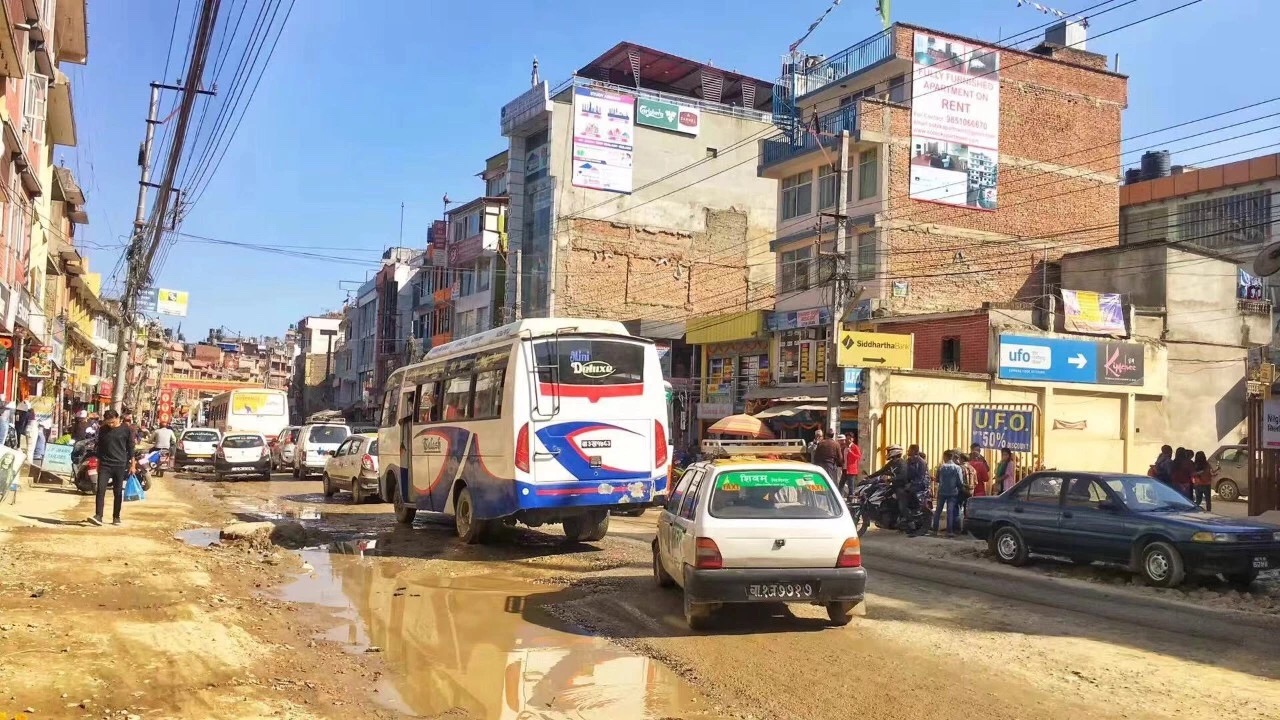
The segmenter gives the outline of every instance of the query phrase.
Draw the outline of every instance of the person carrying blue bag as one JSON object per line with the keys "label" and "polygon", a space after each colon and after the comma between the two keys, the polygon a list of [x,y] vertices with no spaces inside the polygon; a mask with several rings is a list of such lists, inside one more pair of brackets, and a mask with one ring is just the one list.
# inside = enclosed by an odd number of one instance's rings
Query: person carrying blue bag
{"label": "person carrying blue bag", "polygon": [[112,483],[113,495],[113,525],[121,525],[121,514],[125,485],[136,469],[134,462],[135,443],[132,428],[122,424],[120,416],[113,408],[103,414],[103,426],[99,431],[95,453],[99,463],[95,503],[95,515],[88,519],[89,524],[102,526],[107,485]]}

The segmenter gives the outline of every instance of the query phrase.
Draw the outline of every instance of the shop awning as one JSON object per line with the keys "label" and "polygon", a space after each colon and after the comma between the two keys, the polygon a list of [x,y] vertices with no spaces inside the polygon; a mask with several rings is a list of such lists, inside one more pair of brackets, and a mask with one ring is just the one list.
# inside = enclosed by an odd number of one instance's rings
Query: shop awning
{"label": "shop awning", "polygon": [[769,407],[761,411],[754,414],[754,417],[761,419],[766,419],[778,417],[790,417],[802,412],[801,406],[796,404],[778,404]]}

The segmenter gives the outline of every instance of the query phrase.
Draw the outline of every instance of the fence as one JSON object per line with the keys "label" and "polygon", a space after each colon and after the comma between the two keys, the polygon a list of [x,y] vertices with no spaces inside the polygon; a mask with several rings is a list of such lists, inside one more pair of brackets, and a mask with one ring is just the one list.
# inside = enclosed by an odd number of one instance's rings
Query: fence
{"label": "fence", "polygon": [[[913,444],[917,444],[933,466],[940,462],[943,452],[949,449],[967,450],[974,439],[973,409],[986,409],[1016,413],[1031,413],[1033,425],[1029,429],[1031,451],[1015,453],[1020,476],[1042,465],[1044,436],[1044,430],[1039,407],[1035,404],[1015,403],[964,403],[957,405],[946,403],[886,403],[877,427],[879,462],[884,462],[887,448],[892,444],[905,448]],[[993,468],[999,459],[994,454],[999,448],[984,447],[984,455]]]}

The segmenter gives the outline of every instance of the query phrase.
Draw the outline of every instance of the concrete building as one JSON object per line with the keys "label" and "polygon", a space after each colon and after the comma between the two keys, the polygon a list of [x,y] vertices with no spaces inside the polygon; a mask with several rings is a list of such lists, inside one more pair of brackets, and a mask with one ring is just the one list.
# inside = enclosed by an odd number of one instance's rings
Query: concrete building
{"label": "concrete building", "polygon": [[[778,222],[772,248],[777,254],[778,312],[808,313],[830,303],[822,297],[825,276],[816,258],[821,251],[835,251],[834,213],[848,217],[844,252],[869,307],[885,313],[931,313],[970,309],[984,302],[1027,301],[1046,295],[1043,268],[1065,253],[1116,244],[1115,233],[1099,235],[1095,228],[1113,225],[1117,216],[1121,111],[1126,107],[1127,78],[1108,70],[1106,57],[1084,51],[1084,30],[1072,23],[1051,27],[1044,42],[1029,52],[989,48],[979,41],[900,22],[838,53],[817,57],[798,54],[786,60],[774,97],[779,133],[760,142],[759,176],[777,181]],[[826,320],[782,324],[775,328],[785,343],[827,340]],[[782,358],[777,371],[794,378],[789,358]],[[797,372],[818,378],[821,369],[800,367]],[[840,136],[848,134],[847,155],[841,155]]]}
{"label": "concrete building", "polygon": [[341,319],[335,312],[324,315],[303,317],[296,325],[297,355],[293,357],[292,380],[289,385],[290,407],[295,420],[299,420],[314,412],[332,408],[335,400],[332,380],[336,366],[335,354],[339,346],[339,327]]}
{"label": "concrete building", "polygon": [[[510,139],[507,184],[509,190],[508,231],[510,249],[520,253],[520,311],[523,317],[555,316],[680,321],[694,315],[758,307],[772,302],[773,269],[767,244],[776,226],[776,184],[756,176],[754,139],[767,132],[772,119],[769,83],[624,41],[580,68],[570,79],[552,86],[541,81],[502,108],[502,133]],[[507,305],[515,309],[514,272],[506,285]]]}
{"label": "concrete building", "polygon": [[453,337],[464,337],[501,325],[507,316],[504,304],[507,258],[507,212],[508,198],[483,196],[450,210],[448,214],[449,241],[447,251],[449,271],[453,279]]}

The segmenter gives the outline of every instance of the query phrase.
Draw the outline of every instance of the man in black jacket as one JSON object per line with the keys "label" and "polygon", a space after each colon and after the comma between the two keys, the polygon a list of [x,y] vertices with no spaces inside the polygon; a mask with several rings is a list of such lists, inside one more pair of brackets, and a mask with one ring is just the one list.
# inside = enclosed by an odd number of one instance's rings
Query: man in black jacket
{"label": "man in black jacket", "polygon": [[111,408],[104,413],[104,422],[97,439],[95,452],[99,465],[96,493],[95,515],[88,519],[91,525],[102,526],[106,491],[108,483],[113,483],[113,525],[121,525],[121,511],[125,483],[132,469],[135,445],[132,427],[122,424],[119,414]]}

